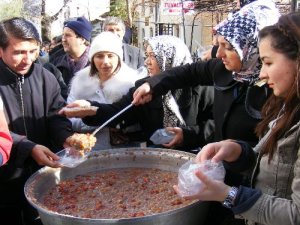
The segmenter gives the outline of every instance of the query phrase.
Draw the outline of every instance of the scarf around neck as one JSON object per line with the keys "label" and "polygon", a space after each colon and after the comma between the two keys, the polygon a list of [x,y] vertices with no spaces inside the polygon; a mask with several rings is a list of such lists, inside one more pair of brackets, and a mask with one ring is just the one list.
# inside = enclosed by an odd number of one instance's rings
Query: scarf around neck
{"label": "scarf around neck", "polygon": [[77,61],[76,61],[73,59],[67,54],[67,60],[69,68],[72,74],[74,74],[80,70],[84,68],[88,65],[89,60],[88,55],[90,47],[87,47],[83,54],[81,56],[79,60]]}

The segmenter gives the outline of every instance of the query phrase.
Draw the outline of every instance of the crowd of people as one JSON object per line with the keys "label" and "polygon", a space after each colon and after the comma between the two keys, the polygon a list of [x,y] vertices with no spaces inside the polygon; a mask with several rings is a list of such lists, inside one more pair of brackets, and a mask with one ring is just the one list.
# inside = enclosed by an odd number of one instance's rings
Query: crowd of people
{"label": "crowd of people", "polygon": [[[124,42],[126,26],[120,18],[108,16],[103,25],[103,31],[92,38],[92,25],[84,16],[65,21],[61,36],[55,37],[48,46],[47,55],[42,51],[42,42],[36,27],[28,20],[17,16],[0,22],[0,148],[0,189],[3,194],[0,200],[0,217],[3,224],[26,225],[42,224],[35,209],[27,202],[23,190],[26,180],[42,166],[60,168],[59,158],[55,153],[70,145],[70,138],[75,133],[91,133],[109,118],[129,105],[134,105],[96,134],[97,142],[92,151],[132,146],[145,146],[174,149],[195,153],[195,163],[201,163],[207,160],[222,162],[227,172],[224,181],[217,181],[197,170],[196,175],[205,186],[196,194],[187,198],[209,201],[205,224],[222,225],[263,224],[267,225],[300,224],[300,154],[300,80],[299,76],[300,50],[300,13],[290,13],[281,16],[273,0],[240,1],[242,7],[214,28],[215,46],[202,60],[194,63],[188,48],[182,40],[170,34],[144,38],[143,50]],[[152,142],[151,135],[162,129],[173,136],[170,140],[159,144]],[[95,106],[93,111],[83,111],[77,118],[67,118],[68,109]],[[263,81],[263,85],[257,85],[258,81]],[[180,192],[175,183],[174,190]]]}

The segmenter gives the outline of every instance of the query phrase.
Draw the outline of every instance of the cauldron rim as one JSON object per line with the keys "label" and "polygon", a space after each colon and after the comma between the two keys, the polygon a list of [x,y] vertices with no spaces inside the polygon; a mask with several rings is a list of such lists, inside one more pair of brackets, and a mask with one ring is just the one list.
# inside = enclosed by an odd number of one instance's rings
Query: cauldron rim
{"label": "cauldron rim", "polygon": [[[131,222],[138,221],[148,220],[152,217],[159,217],[168,216],[190,208],[196,205],[201,203],[201,201],[196,201],[186,206],[171,210],[149,215],[139,217],[125,218],[110,219],[100,218],[89,218],[73,216],[68,214],[64,214],[52,211],[43,207],[39,204],[37,199],[30,195],[31,193],[29,189],[34,182],[38,182],[35,180],[44,173],[55,171],[66,170],[71,170],[74,168],[56,168],[44,167],[34,173],[26,182],[24,188],[25,195],[30,204],[40,212],[52,216],[73,219],[84,221],[111,223],[131,221]],[[172,154],[182,159],[190,160],[195,157],[195,154],[176,150],[159,148],[147,148],[125,148],[111,149],[91,152],[90,156],[86,159],[91,159],[96,158],[100,156],[107,155],[107,158],[117,156],[121,151],[123,155],[124,154],[131,154],[135,155],[136,153],[141,154],[162,154],[160,155]]]}

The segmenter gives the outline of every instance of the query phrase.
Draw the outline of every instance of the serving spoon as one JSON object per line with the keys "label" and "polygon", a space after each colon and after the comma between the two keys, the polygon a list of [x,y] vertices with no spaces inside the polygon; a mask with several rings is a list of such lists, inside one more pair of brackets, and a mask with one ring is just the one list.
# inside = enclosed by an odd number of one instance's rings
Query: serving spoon
{"label": "serving spoon", "polygon": [[131,103],[120,111],[110,118],[100,126],[96,129],[93,131],[91,135],[93,136],[103,128],[109,123],[120,115],[133,106],[133,104]]}
{"label": "serving spoon", "polygon": [[[59,154],[58,154],[61,158],[59,161],[60,164],[66,167],[72,168],[75,167],[81,163],[86,160],[87,152],[84,153],[84,155],[80,155],[76,154],[77,151],[71,148],[73,148],[74,147],[69,147],[59,152]],[[92,137],[109,123],[127,110],[133,106],[133,104],[131,103],[116,114],[103,123],[103,124],[96,129],[95,129],[91,135]]]}

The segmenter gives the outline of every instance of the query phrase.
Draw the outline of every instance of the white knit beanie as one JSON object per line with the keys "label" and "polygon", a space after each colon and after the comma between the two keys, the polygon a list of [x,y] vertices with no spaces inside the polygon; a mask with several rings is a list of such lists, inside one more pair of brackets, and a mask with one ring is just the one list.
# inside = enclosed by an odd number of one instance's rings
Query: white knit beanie
{"label": "white knit beanie", "polygon": [[123,55],[122,42],[120,38],[115,34],[111,32],[102,32],[94,38],[91,44],[89,52],[89,60],[91,61],[93,56],[97,53],[99,52],[106,51],[114,53],[119,56],[120,59],[123,60]]}

